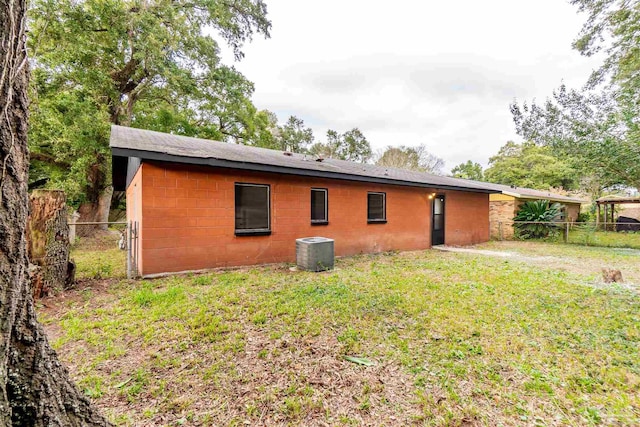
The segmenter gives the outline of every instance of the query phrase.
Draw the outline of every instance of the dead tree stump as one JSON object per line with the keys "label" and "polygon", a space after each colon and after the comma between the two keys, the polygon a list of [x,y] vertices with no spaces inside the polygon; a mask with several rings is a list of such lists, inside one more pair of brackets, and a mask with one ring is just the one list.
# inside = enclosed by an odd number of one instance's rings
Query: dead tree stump
{"label": "dead tree stump", "polygon": [[35,269],[32,282],[34,294],[36,298],[42,297],[54,289],[65,289],[72,283],[68,282],[68,270],[70,245],[68,237],[69,233],[67,217],[66,197],[64,191],[54,190],[36,190],[29,196],[29,214],[27,228],[28,256],[31,263],[41,269]]}
{"label": "dead tree stump", "polygon": [[602,268],[603,279],[605,283],[623,283],[623,280],[622,275],[620,270],[606,268]]}

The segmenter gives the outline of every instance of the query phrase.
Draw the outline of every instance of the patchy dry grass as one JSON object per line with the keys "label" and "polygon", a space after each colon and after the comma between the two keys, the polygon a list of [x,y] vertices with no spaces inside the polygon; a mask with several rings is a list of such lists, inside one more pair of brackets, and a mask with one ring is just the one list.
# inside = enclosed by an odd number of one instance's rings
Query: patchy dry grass
{"label": "patchy dry grass", "polygon": [[526,257],[532,257],[529,263],[549,268],[565,271],[583,276],[585,280],[598,285],[601,278],[602,268],[614,268],[622,271],[623,278],[640,290],[640,250],[627,248],[613,248],[571,245],[557,243],[530,241],[494,241],[479,245],[475,248],[514,253]]}
{"label": "patchy dry grass", "polygon": [[[637,294],[620,288],[586,287],[587,275],[490,257],[429,251],[341,259],[333,273],[290,272],[287,267],[269,267],[145,281],[86,282],[82,289],[43,301],[45,307],[39,310],[55,346],[83,390],[119,425],[387,425],[470,426],[636,425],[640,424],[640,300]],[[359,366],[343,359],[347,355],[366,357],[377,364],[372,367]],[[555,245],[542,245],[541,251],[555,250]]]}

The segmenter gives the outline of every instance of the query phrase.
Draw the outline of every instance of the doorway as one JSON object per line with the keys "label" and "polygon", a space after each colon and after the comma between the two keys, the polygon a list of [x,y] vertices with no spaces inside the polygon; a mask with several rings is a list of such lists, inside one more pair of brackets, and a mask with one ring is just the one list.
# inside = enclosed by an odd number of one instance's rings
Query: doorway
{"label": "doorway", "polygon": [[433,200],[432,207],[432,246],[439,245],[443,245],[445,242],[445,195],[436,195]]}

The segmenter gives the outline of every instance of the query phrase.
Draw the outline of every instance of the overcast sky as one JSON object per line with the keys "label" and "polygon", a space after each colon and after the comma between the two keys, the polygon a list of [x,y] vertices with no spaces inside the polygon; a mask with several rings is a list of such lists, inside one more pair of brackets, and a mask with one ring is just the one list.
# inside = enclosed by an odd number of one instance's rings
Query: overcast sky
{"label": "overcast sky", "polygon": [[234,65],[255,83],[254,101],[257,107],[275,112],[282,123],[290,115],[297,115],[312,129],[317,140],[324,141],[327,128],[343,132],[354,127],[360,127],[376,152],[388,145],[426,145],[430,151],[446,161],[445,171],[469,158],[486,166],[488,159],[509,139],[518,141],[508,106],[514,100],[544,99],[564,80],[569,86],[582,87],[597,62],[581,56],[570,47],[585,18],[564,0],[488,0],[428,1],[326,0],[322,1],[266,0],[272,27],[271,39],[257,38],[244,47],[245,58]]}

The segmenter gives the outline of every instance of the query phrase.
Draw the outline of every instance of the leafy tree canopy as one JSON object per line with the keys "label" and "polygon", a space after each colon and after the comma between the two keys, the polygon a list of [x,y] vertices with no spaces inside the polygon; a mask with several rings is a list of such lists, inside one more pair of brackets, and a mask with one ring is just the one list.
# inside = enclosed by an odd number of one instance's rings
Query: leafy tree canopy
{"label": "leafy tree canopy", "polygon": [[287,151],[299,153],[305,153],[314,141],[314,138],[312,130],[304,126],[304,121],[295,116],[290,116],[284,125],[277,127],[274,133],[274,139],[272,148],[284,151]]}
{"label": "leafy tree canopy", "polygon": [[440,158],[428,152],[424,145],[420,145],[415,147],[403,146],[394,147],[389,145],[376,161],[376,165],[388,167],[392,167],[439,174],[445,162]]}
{"label": "leafy tree canopy", "polygon": [[372,156],[372,152],[370,144],[359,128],[354,128],[342,134],[332,130],[327,130],[327,143],[315,143],[309,148],[309,153],[315,155],[328,158],[333,158],[363,163],[368,162]]}
{"label": "leafy tree canopy", "polygon": [[518,133],[522,136],[542,146],[548,147],[558,156],[563,156],[571,161],[582,176],[593,182],[600,182],[600,187],[618,184],[640,187],[640,130],[637,123],[638,107],[627,103],[620,103],[610,91],[591,93],[567,89],[562,85],[542,106],[535,103],[512,104],[511,109]]}
{"label": "leafy tree canopy", "polygon": [[589,82],[590,86],[609,81],[625,89],[630,89],[637,93],[640,88],[640,75],[638,71],[640,64],[640,15],[640,2],[636,0],[571,0],[572,4],[577,6],[579,12],[586,13],[588,17],[578,37],[573,43],[573,47],[585,56],[591,56],[602,51],[606,57],[602,66],[593,73]]}
{"label": "leafy tree canopy", "polygon": [[550,148],[538,146],[530,142],[518,144],[509,140],[499,151],[497,155],[490,158],[489,167],[485,172],[484,177],[486,181],[502,184],[545,190],[552,188],[575,189],[577,185],[576,171],[571,167],[570,163],[553,156]]}
{"label": "leafy tree canopy", "polygon": [[[269,37],[270,23],[266,17],[266,7],[262,0],[235,0],[231,2],[200,0],[181,1],[97,0],[34,0],[30,12],[30,48],[33,56],[32,113],[31,150],[42,164],[51,166],[52,180],[59,180],[74,197],[92,199],[108,184],[108,137],[109,123],[129,125],[235,142],[259,143],[269,122],[250,102],[254,86],[235,69],[221,64],[218,38],[230,46],[238,59],[242,57],[242,46],[257,33]],[[58,169],[67,171],[66,178],[56,174]]]}
{"label": "leafy tree canopy", "polygon": [[468,160],[467,162],[459,164],[453,168],[451,172],[454,177],[459,178],[480,181],[484,181],[484,175],[482,166],[478,163]]}
{"label": "leafy tree canopy", "polygon": [[584,90],[568,90],[563,84],[545,103],[513,103],[511,107],[518,133],[524,138],[549,147],[560,154],[572,157],[591,183],[598,182],[600,187],[621,184],[640,188],[640,131],[638,124],[640,101],[640,3],[636,0],[570,0],[588,17],[573,47],[583,55],[591,56],[599,52],[605,56],[603,64],[593,73]]}

